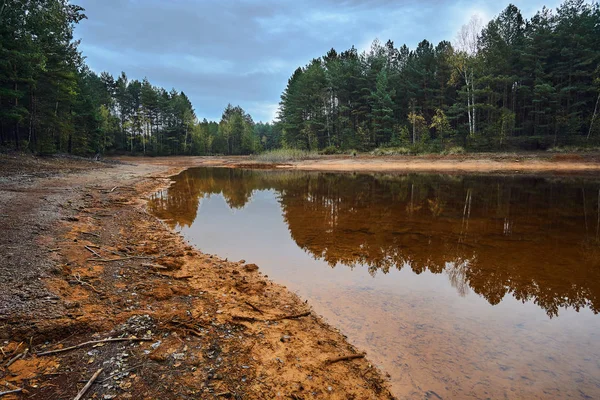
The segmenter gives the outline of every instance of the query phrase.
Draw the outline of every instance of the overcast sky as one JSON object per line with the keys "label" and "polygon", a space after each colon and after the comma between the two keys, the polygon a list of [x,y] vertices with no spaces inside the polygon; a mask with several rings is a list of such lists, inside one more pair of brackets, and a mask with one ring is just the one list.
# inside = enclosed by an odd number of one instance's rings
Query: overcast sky
{"label": "overcast sky", "polygon": [[[423,38],[435,43],[441,40],[453,40],[458,29],[476,13],[486,22],[504,9],[509,2],[494,0],[449,1],[443,0],[236,0],[73,0],[86,9],[87,20],[81,21],[74,35],[82,40],[80,48],[87,57],[87,63],[95,72],[107,71],[116,76],[125,70],[131,80],[147,78],[155,85],[184,91],[191,100],[200,119],[219,120],[223,109],[229,103],[242,106],[257,121],[271,121],[275,115],[280,96],[292,72],[312,59],[324,55],[331,47],[341,52],[354,45],[360,50],[368,48],[373,39],[378,38],[383,42],[392,39],[397,47],[405,43],[413,49]],[[527,19],[544,5],[555,9],[562,0],[513,0]]]}

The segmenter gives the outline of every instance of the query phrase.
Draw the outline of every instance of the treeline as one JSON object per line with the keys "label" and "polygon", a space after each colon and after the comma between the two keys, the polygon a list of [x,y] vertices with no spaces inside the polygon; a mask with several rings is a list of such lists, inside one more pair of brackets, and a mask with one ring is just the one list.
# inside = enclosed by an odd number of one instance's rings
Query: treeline
{"label": "treeline", "polygon": [[600,143],[600,6],[579,0],[568,0],[554,12],[545,8],[527,21],[512,4],[482,29],[475,18],[460,31],[454,44],[444,40],[436,45],[424,40],[412,51],[406,45],[396,48],[391,40],[384,45],[376,40],[369,50],[359,54],[354,47],[340,53],[334,50],[294,72],[281,98],[279,120],[274,123],[257,123],[240,107],[227,106],[219,122],[199,121],[188,97],[182,92],[154,86],[147,80],[129,80],[125,72],[116,78],[107,73],[98,74],[88,68],[73,36],[74,27],[86,17],[82,8],[65,0],[0,0],[0,147],[26,149],[39,153],[66,152],[79,154],[120,153],[155,155],[249,154],[284,147],[337,152],[348,149],[367,151],[379,147],[409,147],[413,149],[438,150],[458,145],[473,149],[496,149],[510,147],[533,149],[559,145]]}
{"label": "treeline", "polygon": [[153,85],[147,80],[129,80],[125,72],[116,78],[105,72],[98,75],[87,67],[72,34],[75,26],[86,17],[82,8],[65,0],[0,0],[0,146],[32,151],[38,153],[65,152],[79,154],[91,154],[113,152],[155,155],[194,154],[247,154],[279,146],[280,131],[271,124],[254,123],[251,117],[239,107],[228,106],[220,122],[198,121],[190,100],[185,94],[174,89],[170,91]]}
{"label": "treeline", "polygon": [[357,149],[366,150],[384,146],[412,146],[435,150],[454,145],[466,146],[475,149],[494,149],[508,146],[532,149],[571,144],[598,142],[600,135],[599,101],[600,97],[600,9],[597,3],[589,4],[581,0],[567,0],[554,13],[545,7],[529,20],[525,19],[517,7],[510,5],[498,16],[483,27],[475,18],[461,29],[454,43],[443,41],[435,45],[424,39],[413,51],[404,45],[396,49],[392,40],[383,45],[377,39],[368,51],[360,53],[353,47],[340,53],[333,49],[293,73],[281,98],[279,117],[282,125],[282,141],[288,147],[315,150]]}

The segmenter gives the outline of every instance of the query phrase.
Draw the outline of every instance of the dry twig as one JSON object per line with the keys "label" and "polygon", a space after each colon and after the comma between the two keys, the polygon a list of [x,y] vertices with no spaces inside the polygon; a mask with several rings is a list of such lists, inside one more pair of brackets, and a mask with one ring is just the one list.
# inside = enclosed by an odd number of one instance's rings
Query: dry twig
{"label": "dry twig", "polygon": [[96,256],[97,257],[102,258],[102,257],[99,253],[94,250],[89,246],[86,245],[85,247],[84,245],[85,249],[86,249]]}
{"label": "dry twig", "polygon": [[260,313],[260,314],[264,314],[264,312],[259,308],[248,301],[245,301],[245,305],[246,304],[252,308],[254,310]]}
{"label": "dry twig", "polygon": [[80,400],[85,394],[90,387],[104,369],[101,368],[94,373],[94,374],[86,384],[77,395],[74,399],[75,400]]}
{"label": "dry twig", "polygon": [[253,322],[274,322],[289,319],[296,319],[308,316],[312,313],[309,311],[303,313],[291,315],[286,315],[270,319],[260,319],[252,317],[240,316],[235,315],[231,317],[235,320]]}
{"label": "dry twig", "polygon": [[125,374],[125,373],[133,371],[138,368],[144,365],[144,363],[143,363],[136,365],[125,370],[113,373],[106,378],[98,382],[101,384],[115,377],[115,376],[119,376]]}
{"label": "dry twig", "polygon": [[84,231],[80,231],[81,234],[89,235],[97,237],[100,237],[100,235],[96,233]]}
{"label": "dry twig", "polygon": [[79,274],[76,274],[72,276],[75,278],[76,282],[82,285],[83,286],[89,286],[92,290],[98,294],[102,294],[103,292],[97,289],[91,284],[87,282],[82,280]]}
{"label": "dry twig", "polygon": [[18,393],[22,392],[24,390],[21,388],[17,388],[17,389],[1,392],[0,393],[0,397],[11,394]]}
{"label": "dry twig", "polygon": [[146,256],[127,256],[123,257],[111,259],[99,258],[91,258],[86,261],[108,262],[122,261],[132,259],[149,259],[149,260],[157,258],[158,257]]}
{"label": "dry twig", "polygon": [[82,343],[77,345],[59,349],[42,352],[35,353],[36,356],[42,356],[54,354],[68,351],[91,345],[102,343],[111,342],[136,341],[152,341],[152,338],[109,338],[101,340],[94,341],[90,341]]}
{"label": "dry twig", "polygon": [[12,358],[5,364],[5,368],[7,368],[11,365],[18,360],[22,358],[28,353],[29,349],[27,348],[21,353],[17,355]]}
{"label": "dry twig", "polygon": [[325,363],[327,364],[331,364],[336,363],[342,361],[357,359],[366,357],[364,353],[359,353],[361,354],[356,354],[343,356],[331,359],[326,360]]}

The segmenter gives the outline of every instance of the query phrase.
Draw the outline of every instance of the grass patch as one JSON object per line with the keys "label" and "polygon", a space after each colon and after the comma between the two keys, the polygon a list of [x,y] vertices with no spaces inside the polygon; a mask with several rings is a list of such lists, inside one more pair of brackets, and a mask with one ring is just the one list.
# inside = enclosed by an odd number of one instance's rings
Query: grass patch
{"label": "grass patch", "polygon": [[275,163],[279,163],[295,161],[299,161],[319,158],[320,156],[317,152],[295,149],[276,149],[259,154],[253,158],[260,162]]}
{"label": "grass patch", "polygon": [[461,146],[453,146],[449,148],[442,151],[441,154],[444,155],[454,155],[465,154],[466,152],[466,150]]}
{"label": "grass patch", "polygon": [[408,147],[397,147],[393,148],[378,148],[374,150],[370,153],[371,155],[380,156],[408,155],[417,154],[414,150]]}
{"label": "grass patch", "polygon": [[600,152],[600,146],[556,146],[548,149],[547,152],[558,153],[574,153],[595,152]]}

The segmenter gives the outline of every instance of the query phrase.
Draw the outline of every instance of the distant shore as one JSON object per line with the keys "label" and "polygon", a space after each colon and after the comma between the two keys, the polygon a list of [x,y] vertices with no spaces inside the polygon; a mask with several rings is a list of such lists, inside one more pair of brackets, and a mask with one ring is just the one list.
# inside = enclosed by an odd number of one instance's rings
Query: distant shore
{"label": "distant shore", "polygon": [[[457,155],[382,156],[362,155],[352,156],[348,155],[320,156],[313,159],[275,163],[266,163],[257,161],[251,156],[163,157],[145,158],[143,163],[172,166],[199,167],[203,166],[239,168],[289,169],[313,171],[362,172],[429,172],[452,173],[530,173],[553,174],[588,174],[600,171],[600,153],[563,153],[529,152],[527,153],[476,153]],[[140,161],[139,157],[122,156],[115,159],[126,162]]]}

